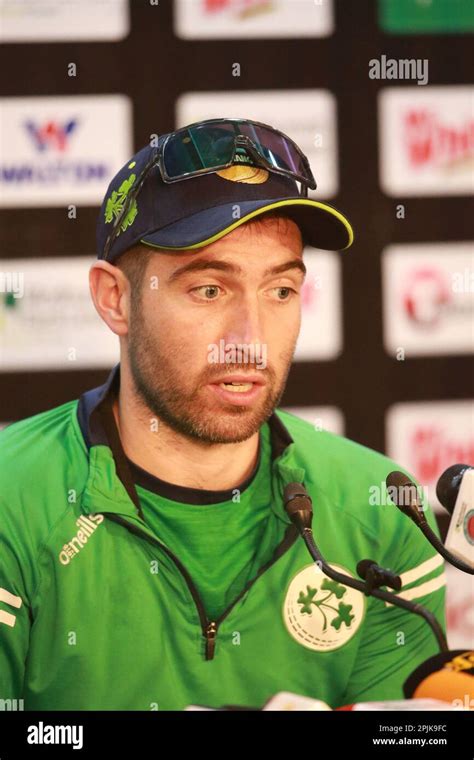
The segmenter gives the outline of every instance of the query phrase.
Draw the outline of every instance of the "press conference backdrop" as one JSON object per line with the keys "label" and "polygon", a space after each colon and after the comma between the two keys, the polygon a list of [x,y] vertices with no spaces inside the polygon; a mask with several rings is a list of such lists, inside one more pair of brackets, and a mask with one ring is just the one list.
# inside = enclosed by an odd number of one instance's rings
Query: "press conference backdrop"
{"label": "press conference backdrop", "polygon": [[[95,252],[95,223],[100,203],[111,176],[152,136],[203,118],[244,116],[267,122],[292,135],[309,157],[319,186],[311,197],[326,200],[345,212],[355,227],[356,241],[347,253],[305,250],[308,273],[302,296],[303,325],[283,405],[319,427],[325,427],[386,453],[411,470],[427,490],[444,536],[450,519],[436,502],[434,483],[446,467],[456,462],[474,463],[473,366],[473,229],[474,123],[471,49],[474,24],[472,0],[63,0],[0,0],[0,68],[2,80],[0,143],[0,423],[7,424],[61,404],[102,382],[118,357],[117,342],[95,314],[88,293],[87,272]],[[473,588],[471,578],[448,568],[448,619],[450,648],[474,646]],[[467,526],[474,543],[473,518]]]}

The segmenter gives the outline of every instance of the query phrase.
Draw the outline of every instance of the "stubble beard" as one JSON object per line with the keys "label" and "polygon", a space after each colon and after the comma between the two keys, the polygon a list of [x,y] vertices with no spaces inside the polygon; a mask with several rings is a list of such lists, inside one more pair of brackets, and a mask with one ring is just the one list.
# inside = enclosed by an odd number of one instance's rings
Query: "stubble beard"
{"label": "stubble beard", "polygon": [[136,395],[141,406],[145,407],[145,414],[151,413],[177,433],[206,444],[238,443],[246,440],[257,432],[279,404],[284,393],[294,351],[286,359],[286,368],[283,377],[279,382],[272,367],[266,366],[265,377],[264,399],[251,406],[226,404],[212,399],[211,392],[205,384],[230,373],[262,371],[253,365],[232,363],[224,366],[212,373],[205,374],[193,389],[187,389],[180,381],[179,369],[173,361],[173,356],[180,356],[179,346],[173,351],[160,351],[157,339],[152,336],[137,309],[131,316],[128,349],[128,358]]}

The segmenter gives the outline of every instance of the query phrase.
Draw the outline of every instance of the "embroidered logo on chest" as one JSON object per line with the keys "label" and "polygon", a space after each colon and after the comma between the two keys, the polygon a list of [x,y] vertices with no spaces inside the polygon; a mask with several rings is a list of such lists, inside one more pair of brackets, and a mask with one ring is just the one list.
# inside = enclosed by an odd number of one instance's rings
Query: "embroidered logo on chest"
{"label": "embroidered logo on chest", "polygon": [[104,516],[99,513],[94,514],[84,515],[76,519],[76,524],[79,528],[77,534],[67,543],[63,547],[59,554],[59,560],[62,565],[68,565],[73,558],[81,551],[93,533],[104,520]]}
{"label": "embroidered logo on chest", "polygon": [[[291,582],[287,592],[283,607],[283,618],[288,631],[297,642],[309,649],[322,652],[335,650],[343,646],[355,635],[363,620],[365,612],[365,596],[360,592],[331,579],[323,573],[314,563],[298,572]],[[331,563],[332,568],[353,577],[345,567]]]}

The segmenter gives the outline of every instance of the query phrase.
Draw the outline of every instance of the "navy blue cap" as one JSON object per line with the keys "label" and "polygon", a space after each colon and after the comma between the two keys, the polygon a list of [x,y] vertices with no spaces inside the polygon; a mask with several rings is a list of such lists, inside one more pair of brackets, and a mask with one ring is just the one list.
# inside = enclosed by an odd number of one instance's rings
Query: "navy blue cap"
{"label": "navy blue cap", "polygon": [[[349,222],[341,212],[326,203],[301,197],[296,180],[258,167],[236,164],[228,169],[170,183],[163,182],[159,167],[152,168],[129,212],[122,222],[120,232],[112,244],[107,260],[113,262],[125,251],[139,243],[160,249],[173,250],[198,249],[213,242],[256,216],[275,211],[294,220],[300,228],[304,244],[327,250],[344,250],[353,243],[353,231]],[[104,245],[131,188],[152,156],[153,148],[148,145],[136,153],[111,181],[102,204],[97,225],[97,250],[99,258],[103,258]]]}

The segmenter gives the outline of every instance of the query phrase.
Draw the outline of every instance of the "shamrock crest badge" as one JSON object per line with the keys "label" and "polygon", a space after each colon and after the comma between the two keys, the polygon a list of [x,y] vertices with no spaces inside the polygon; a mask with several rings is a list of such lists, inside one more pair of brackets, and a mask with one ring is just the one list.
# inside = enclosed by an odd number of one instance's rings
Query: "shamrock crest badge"
{"label": "shamrock crest badge", "polygon": [[[132,172],[127,179],[123,180],[118,190],[114,190],[106,201],[105,214],[105,222],[109,223],[117,219],[122,211],[129,193],[136,179],[136,174]],[[132,204],[120,223],[120,230],[124,232],[134,222],[138,212],[137,202],[135,198]],[[137,162],[131,162],[128,166],[129,170],[133,168]]]}
{"label": "shamrock crest badge", "polygon": [[[283,618],[288,631],[298,643],[315,651],[330,651],[340,648],[352,638],[359,628],[364,618],[366,601],[364,594],[329,578],[314,563],[299,572],[291,581],[286,595],[283,610]],[[353,577],[346,568],[331,563],[332,568]]]}

